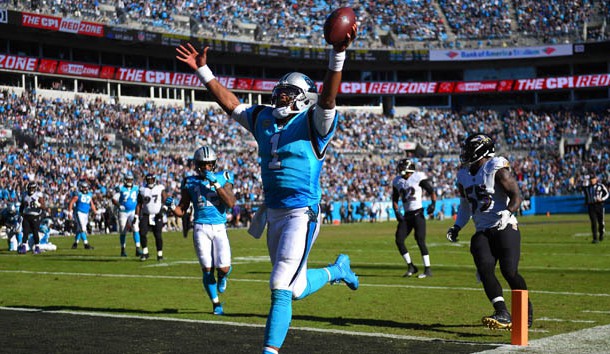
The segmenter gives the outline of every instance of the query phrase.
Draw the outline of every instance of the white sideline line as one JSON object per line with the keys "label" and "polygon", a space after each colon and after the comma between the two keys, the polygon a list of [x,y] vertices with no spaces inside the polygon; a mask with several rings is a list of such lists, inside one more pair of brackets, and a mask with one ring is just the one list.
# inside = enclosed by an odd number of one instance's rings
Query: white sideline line
{"label": "white sideline line", "polygon": [[610,314],[610,311],[606,311],[590,310],[584,310],[581,312],[588,313],[605,314]]}
{"label": "white sideline line", "polygon": [[[153,320],[208,324],[217,325],[224,325],[240,327],[260,328],[264,328],[265,324],[255,324],[227,321],[197,320],[166,317],[143,316],[129,315],[122,315],[81,311],[66,311],[62,310],[48,311],[40,309],[26,308],[0,307],[0,310],[28,312],[38,312],[64,314],[99,317],[129,319]],[[458,343],[466,345],[479,345],[483,344],[494,345],[499,345],[499,343],[485,343],[465,342],[453,340],[447,340],[435,338],[422,337],[403,335],[348,331],[346,330],[324,329],[305,327],[291,327],[291,330],[297,330],[313,332],[350,335],[354,336],[371,337],[379,338],[379,337],[395,339],[425,341],[445,341],[454,343]]]}
{"label": "white sideline line", "polygon": [[589,320],[570,320],[554,318],[540,317],[542,318],[538,318],[537,321],[560,322],[564,322],[581,323],[594,323],[597,321]]}
{"label": "white sideline line", "polygon": [[[137,274],[114,274],[92,273],[58,272],[53,272],[18,270],[0,270],[0,273],[47,275],[80,276],[95,277],[126,278],[138,278],[161,279],[186,279],[190,280],[195,279],[199,280],[202,277],[186,276],[143,275]],[[361,282],[360,287],[398,288],[417,289],[444,290],[477,291],[481,291],[481,288],[432,286],[414,285],[380,284],[362,284]],[[610,297],[610,294],[599,293],[558,292],[556,291],[530,290],[531,293],[535,293],[556,295],[579,296],[606,297]],[[242,282],[267,283],[269,280],[231,278],[231,281]]]}
{"label": "white sideline line", "polygon": [[610,336],[607,335],[610,333],[610,325],[605,325],[563,334],[547,337],[541,339],[529,341],[528,346],[505,345],[495,349],[479,352],[477,354],[501,354],[524,353],[547,354],[545,353],[562,354],[587,353],[608,353],[608,348],[610,348]]}

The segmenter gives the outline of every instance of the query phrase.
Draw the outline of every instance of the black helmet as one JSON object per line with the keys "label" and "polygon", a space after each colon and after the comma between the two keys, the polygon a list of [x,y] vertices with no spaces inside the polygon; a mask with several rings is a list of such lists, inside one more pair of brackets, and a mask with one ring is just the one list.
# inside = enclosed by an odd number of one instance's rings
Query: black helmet
{"label": "black helmet", "polygon": [[27,191],[28,195],[32,195],[37,191],[38,187],[38,183],[36,181],[32,181],[28,183],[26,189],[27,187]]}
{"label": "black helmet", "polygon": [[480,160],[485,157],[493,157],[495,154],[495,148],[494,141],[488,135],[479,133],[470,136],[466,138],[462,146],[462,151],[460,155],[460,161],[464,164],[471,164],[476,162]]}
{"label": "black helmet", "polygon": [[401,159],[398,164],[397,169],[398,174],[402,175],[400,176],[404,176],[408,173],[412,173],[415,172],[415,164],[412,160],[408,159]]}
{"label": "black helmet", "polygon": [[145,180],[148,187],[150,187],[154,186],[156,182],[156,178],[154,174],[150,173],[145,176]]}

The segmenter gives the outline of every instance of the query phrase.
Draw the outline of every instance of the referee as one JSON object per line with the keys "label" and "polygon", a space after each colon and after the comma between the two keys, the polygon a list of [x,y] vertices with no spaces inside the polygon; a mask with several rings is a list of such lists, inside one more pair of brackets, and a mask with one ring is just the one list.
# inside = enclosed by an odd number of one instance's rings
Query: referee
{"label": "referee", "polygon": [[592,175],[590,179],[590,185],[584,188],[585,202],[588,207],[589,218],[590,218],[593,237],[592,243],[598,243],[604,239],[605,226],[604,221],[604,201],[608,198],[609,194],[608,190],[602,183],[598,182],[598,179],[596,175]]}

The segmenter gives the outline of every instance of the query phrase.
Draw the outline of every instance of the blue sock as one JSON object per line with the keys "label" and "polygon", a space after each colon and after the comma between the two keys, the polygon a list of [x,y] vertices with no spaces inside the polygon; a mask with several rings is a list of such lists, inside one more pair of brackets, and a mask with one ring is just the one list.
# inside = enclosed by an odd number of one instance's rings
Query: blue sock
{"label": "blue sock", "polygon": [[81,237],[84,243],[87,243],[87,236],[85,232],[82,232],[81,235]]}
{"label": "blue sock", "polygon": [[212,272],[204,272],[203,279],[203,286],[210,299],[213,302],[217,297],[217,290],[216,281]]}
{"label": "blue sock", "polygon": [[125,234],[121,234],[120,237],[120,242],[121,248],[125,248],[126,244],[126,236]]}
{"label": "blue sock", "polygon": [[320,289],[324,286],[329,282],[329,274],[325,268],[320,268],[318,269],[309,269],[306,274],[307,278],[307,285],[305,289],[301,295],[294,300],[299,300],[304,298],[314,293]]}
{"label": "blue sock", "polygon": [[272,290],[271,301],[271,306],[266,324],[265,333],[264,345],[280,348],[285,340],[290,324],[292,316],[292,292],[289,290]]}
{"label": "blue sock", "polygon": [[338,267],[334,265],[331,265],[326,268],[330,273],[331,277],[331,282],[337,281],[342,279],[342,275],[341,271]]}
{"label": "blue sock", "polygon": [[133,237],[134,242],[136,245],[140,243],[140,233],[138,232],[134,232]]}

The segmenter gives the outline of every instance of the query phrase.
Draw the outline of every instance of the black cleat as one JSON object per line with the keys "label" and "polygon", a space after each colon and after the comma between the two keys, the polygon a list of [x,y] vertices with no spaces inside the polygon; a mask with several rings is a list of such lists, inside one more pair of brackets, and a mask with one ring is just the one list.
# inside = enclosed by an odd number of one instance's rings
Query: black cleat
{"label": "black cleat", "polygon": [[417,273],[418,272],[418,268],[416,266],[411,263],[409,264],[408,265],[408,270],[403,275],[403,277],[409,277]]}
{"label": "black cleat", "polygon": [[498,329],[503,329],[510,330],[512,327],[511,314],[506,310],[499,311],[495,311],[493,315],[489,316],[482,317],[482,323],[492,330]]}
{"label": "black cleat", "polygon": [[123,250],[122,249],[120,256],[123,257],[127,257],[127,255],[125,251]]}
{"label": "black cleat", "polygon": [[162,256],[157,256],[157,260],[158,262],[162,262],[164,259],[164,257]]}
{"label": "black cleat", "polygon": [[424,273],[421,274],[417,277],[419,278],[422,279],[420,278],[432,277],[432,273],[430,268],[428,267],[427,267],[424,272]]}
{"label": "black cleat", "polygon": [[533,305],[530,303],[529,302],[528,309],[528,328],[531,328],[533,323]]}
{"label": "black cleat", "polygon": [[85,244],[84,247],[84,249],[88,250],[92,250],[95,248],[89,244]]}
{"label": "black cleat", "polygon": [[140,261],[145,261],[149,258],[149,254],[142,254],[140,258]]}
{"label": "black cleat", "polygon": [[77,249],[78,245],[75,241],[71,247],[71,249]]}
{"label": "black cleat", "polygon": [[138,247],[137,246],[136,251],[135,253],[136,257],[140,257],[142,256],[142,252],[140,248]]}

